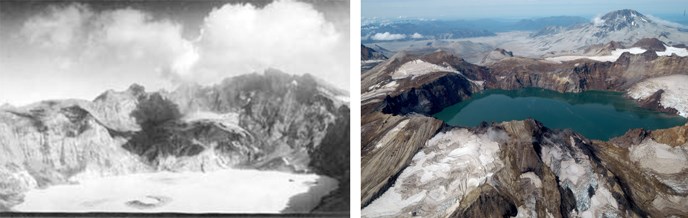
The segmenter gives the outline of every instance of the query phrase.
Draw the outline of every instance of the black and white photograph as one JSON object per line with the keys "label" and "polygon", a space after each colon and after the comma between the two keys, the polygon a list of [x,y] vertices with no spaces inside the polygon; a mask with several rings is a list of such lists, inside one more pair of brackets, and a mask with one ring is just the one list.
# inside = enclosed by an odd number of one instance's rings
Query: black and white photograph
{"label": "black and white photograph", "polygon": [[323,216],[348,216],[350,207],[350,2],[346,0],[303,0],[217,1],[213,0],[113,1],[3,1],[0,6],[0,215],[31,213],[68,214],[147,214],[164,213],[187,214],[301,214]]}

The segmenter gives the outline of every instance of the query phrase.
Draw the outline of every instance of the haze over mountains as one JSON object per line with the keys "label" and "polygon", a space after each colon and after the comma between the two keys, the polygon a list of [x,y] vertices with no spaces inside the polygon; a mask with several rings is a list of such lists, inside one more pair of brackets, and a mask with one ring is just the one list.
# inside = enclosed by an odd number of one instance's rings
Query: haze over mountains
{"label": "haze over mountains", "polygon": [[[578,22],[565,22],[570,17],[558,17],[535,20],[533,22],[544,25],[544,28],[527,30],[494,32],[477,37],[459,37],[441,39],[431,36],[420,39],[412,39],[408,37],[394,41],[373,41],[368,38],[364,38],[364,44],[377,50],[403,51],[417,53],[426,53],[438,50],[443,50],[460,56],[472,63],[480,63],[487,54],[496,49],[503,49],[513,52],[514,55],[534,58],[552,56],[583,54],[588,46],[601,46],[612,41],[630,46],[637,41],[644,38],[656,38],[670,45],[679,45],[688,43],[688,30],[685,26],[665,21],[655,17],[645,15],[635,10],[626,9],[606,13],[591,20]],[[394,23],[390,24],[382,23],[379,28],[390,26],[395,27]],[[378,28],[371,24],[371,32]],[[512,23],[512,28],[516,28],[516,24]],[[388,52],[387,57],[392,55]],[[396,34],[390,31],[391,35]],[[372,32],[367,35],[374,35]],[[403,36],[409,33],[402,33]]]}

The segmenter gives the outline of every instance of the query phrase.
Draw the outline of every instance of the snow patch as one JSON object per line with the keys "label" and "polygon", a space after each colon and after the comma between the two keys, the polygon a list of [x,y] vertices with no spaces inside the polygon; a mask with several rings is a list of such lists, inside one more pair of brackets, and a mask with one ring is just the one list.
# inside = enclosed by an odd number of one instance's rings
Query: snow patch
{"label": "snow patch", "polygon": [[389,93],[395,91],[399,85],[396,81],[393,80],[387,83],[381,82],[372,86],[368,88],[368,92],[362,94],[361,97],[362,102],[376,97],[385,96]]}
{"label": "snow patch", "polygon": [[639,145],[631,147],[630,152],[631,161],[638,163],[643,168],[648,169],[656,173],[663,174],[677,174],[684,170],[688,169],[688,153],[680,147],[671,148],[671,146],[659,143],[651,139],[646,139]]}
{"label": "snow patch", "polygon": [[206,120],[220,120],[226,122],[226,123],[237,124],[239,123],[239,114],[230,112],[231,113],[223,113],[225,114],[202,111],[195,111],[197,112],[193,112],[186,114],[183,118],[182,116],[182,121],[186,122],[190,122]]}
{"label": "snow patch", "polygon": [[[612,195],[609,190],[599,185],[595,193],[591,198],[590,208],[588,210],[584,211],[579,215],[582,217],[619,217],[618,210],[618,205],[615,198]],[[611,214],[615,215],[617,216],[608,216]]]}
{"label": "snow patch", "polygon": [[672,56],[670,55],[675,54],[678,56],[683,57],[688,56],[688,49],[684,48],[680,48],[674,47],[665,46],[667,50],[663,51],[658,51],[657,54],[659,56]]}
{"label": "snow patch", "polygon": [[[616,61],[624,52],[628,52],[632,54],[641,54],[647,51],[646,50],[638,47],[632,47],[634,48],[622,49],[617,49],[611,52],[611,55],[603,56],[562,56],[545,58],[545,60],[551,61],[555,62],[560,63],[564,61],[570,61],[580,59],[589,59],[603,62],[607,61],[612,62]],[[683,57],[688,56],[688,50],[684,48],[679,48],[666,46],[666,51],[659,51],[655,53],[659,56],[669,56],[673,54]]]}
{"label": "snow patch", "polygon": [[528,173],[524,173],[519,176],[520,179],[527,179],[537,188],[541,188],[542,186],[542,182],[540,178],[533,172],[526,172]]}
{"label": "snow patch", "polygon": [[653,78],[638,83],[628,90],[628,95],[632,98],[638,100],[647,98],[659,90],[665,90],[661,97],[660,102],[661,106],[668,108],[673,108],[677,110],[680,116],[688,117],[688,91],[688,75],[671,75],[668,76]]}
{"label": "snow patch", "polygon": [[396,80],[405,78],[410,77],[414,78],[417,76],[425,75],[426,74],[436,72],[448,72],[459,73],[457,70],[450,66],[442,66],[426,62],[422,60],[419,59],[411,61],[405,63],[396,70],[392,75],[392,79]]}
{"label": "snow patch", "polygon": [[589,59],[603,62],[606,61],[613,62],[617,60],[624,52],[628,52],[632,54],[641,54],[645,52],[647,50],[637,47],[632,47],[634,48],[622,49],[617,49],[611,52],[611,55],[603,56],[562,56],[546,58],[544,59],[547,60],[552,61],[560,63],[564,61],[570,61],[580,59]]}
{"label": "snow patch", "polygon": [[408,211],[412,208],[421,208],[426,214],[420,214],[420,216],[443,214],[454,211],[463,197],[472,190],[485,183],[489,177],[503,166],[499,158],[499,144],[492,140],[486,135],[476,135],[466,129],[454,129],[447,132],[439,133],[428,141],[425,147],[412,158],[412,162],[400,175],[395,184],[378,198],[362,210],[362,216],[367,217],[394,216],[408,216]]}

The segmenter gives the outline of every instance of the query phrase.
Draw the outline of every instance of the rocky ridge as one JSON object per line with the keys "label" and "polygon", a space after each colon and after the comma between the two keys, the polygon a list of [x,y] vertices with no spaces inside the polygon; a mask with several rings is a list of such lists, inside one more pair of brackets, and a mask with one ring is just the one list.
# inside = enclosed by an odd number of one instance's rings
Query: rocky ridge
{"label": "rocky ridge", "polygon": [[[249,74],[226,79],[218,85],[207,87],[192,85],[183,86],[172,92],[146,92],[142,86],[134,85],[124,92],[107,91],[93,101],[76,100],[46,101],[19,108],[3,109],[0,113],[0,156],[0,205],[7,209],[21,202],[23,193],[32,188],[67,183],[82,178],[159,171],[209,171],[225,168],[242,168],[285,171],[299,173],[316,173],[338,179],[340,187],[322,202],[319,211],[348,211],[348,183],[348,152],[349,104],[342,100],[346,93],[321,82],[309,75],[293,76],[272,69],[260,74]],[[333,206],[326,202],[340,202]]]}
{"label": "rocky ridge", "polygon": [[532,36],[533,46],[541,50],[545,50],[558,53],[571,53],[578,48],[598,44],[602,44],[614,41],[624,43],[633,43],[644,38],[656,38],[670,44],[678,44],[685,43],[688,38],[688,33],[679,27],[666,25],[640,13],[634,10],[625,9],[610,12],[600,17],[596,18],[590,23],[565,29],[550,30],[549,32],[537,34]]}
{"label": "rocky ridge", "polygon": [[[650,78],[686,74],[686,58],[677,56],[658,56],[651,53],[635,54],[625,53],[615,62],[602,62],[590,60],[576,60],[560,63],[521,57],[508,57],[484,67],[468,63],[455,56],[440,52],[424,55],[411,55],[401,52],[362,75],[362,148],[362,215],[366,217],[431,216],[473,217],[514,216],[519,217],[620,216],[624,217],[647,216],[682,216],[688,213],[683,206],[688,198],[683,192],[686,181],[682,180],[687,174],[683,163],[687,160],[686,126],[654,131],[632,130],[624,135],[606,142],[589,140],[571,130],[550,130],[533,120],[487,124],[474,128],[449,127],[429,115],[469,97],[474,92],[490,88],[513,89],[525,87],[537,87],[566,92],[578,92],[588,90],[602,90],[625,91]],[[417,66],[432,70],[418,70]]]}

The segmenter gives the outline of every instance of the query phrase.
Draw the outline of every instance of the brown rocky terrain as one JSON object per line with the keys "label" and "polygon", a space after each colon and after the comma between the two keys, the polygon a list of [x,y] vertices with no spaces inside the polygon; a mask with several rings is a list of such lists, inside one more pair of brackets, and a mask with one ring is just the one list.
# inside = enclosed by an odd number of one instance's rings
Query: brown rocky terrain
{"label": "brown rocky terrain", "polygon": [[[565,92],[579,92],[587,90],[625,91],[632,86],[645,79],[688,72],[687,58],[675,56],[660,57],[651,52],[635,55],[625,52],[616,62],[605,62],[583,59],[558,63],[537,59],[518,57],[508,57],[483,67],[468,63],[455,56],[440,52],[424,55],[397,54],[362,75],[361,153],[362,157],[361,199],[364,217],[409,217],[413,216],[450,217],[602,217],[607,216],[630,217],[650,217],[686,216],[688,181],[688,125],[655,131],[631,130],[624,135],[607,141],[592,141],[570,130],[551,130],[534,120],[487,123],[475,128],[450,127],[430,116],[447,106],[457,103],[484,89],[516,89],[526,87],[536,87]],[[660,92],[643,104],[649,107],[661,107],[657,99],[662,96]]]}
{"label": "brown rocky terrain", "polygon": [[639,40],[630,47],[639,47],[647,50],[656,51],[663,51],[667,50],[663,42],[656,38],[644,38],[640,40]]}
{"label": "brown rocky terrain", "polygon": [[488,65],[502,60],[506,58],[513,57],[513,52],[505,50],[506,49],[497,48],[491,52],[486,55],[480,62],[481,65]]}

